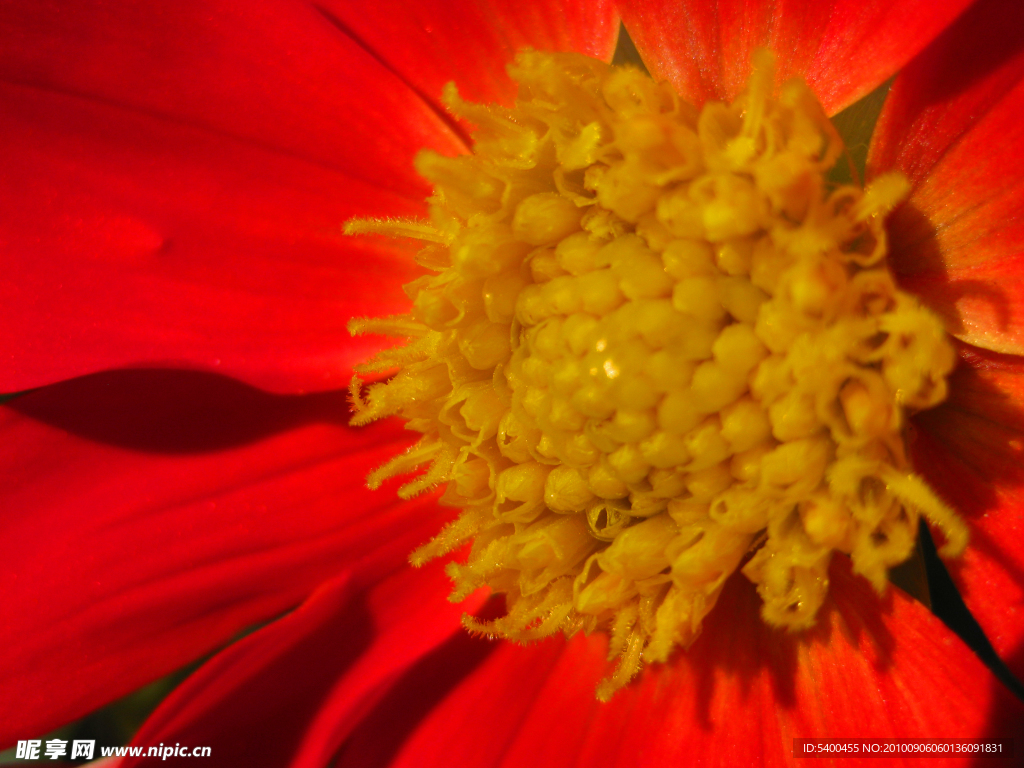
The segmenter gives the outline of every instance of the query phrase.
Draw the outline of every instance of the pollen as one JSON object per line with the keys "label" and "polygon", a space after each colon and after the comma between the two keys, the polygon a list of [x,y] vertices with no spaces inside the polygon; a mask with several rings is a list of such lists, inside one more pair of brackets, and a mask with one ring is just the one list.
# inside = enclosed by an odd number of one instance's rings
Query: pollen
{"label": "pollen", "polygon": [[371,488],[393,475],[413,476],[398,492],[403,499],[442,486],[441,502],[462,510],[454,521],[411,556],[414,566],[460,549],[449,569],[456,601],[485,586],[505,596],[506,614],[490,622],[466,617],[469,630],[524,642],[559,633],[607,631],[615,671],[597,687],[603,701],[632,678],[644,662],[658,663],[695,641],[725,582],[738,570],[758,587],[764,622],[792,631],[810,627],[829,589],[829,561],[838,552],[881,593],[890,569],[910,557],[922,515],[944,534],[943,555],[958,555],[968,538],[963,523],[911,469],[903,438],[909,415],[942,402],[955,357],[939,319],[896,285],[886,263],[885,216],[909,191],[901,175],[881,176],[865,187],[830,184],[826,173],[846,155],[840,138],[807,85],[794,80],[773,93],[773,56],[759,51],[748,87],[732,104],[712,102],[698,110],[643,73],[576,55],[526,51],[509,67],[520,93],[513,109],[464,103],[452,85],[443,94],[449,111],[476,126],[474,154],[453,158],[422,152],[416,169],[434,185],[429,221],[352,221],[345,231],[418,239],[424,276],[405,286],[413,307],[407,316],[352,320],[349,330],[405,339],[365,364],[350,386],[356,426],[397,414],[421,437],[415,446],[370,474]]}

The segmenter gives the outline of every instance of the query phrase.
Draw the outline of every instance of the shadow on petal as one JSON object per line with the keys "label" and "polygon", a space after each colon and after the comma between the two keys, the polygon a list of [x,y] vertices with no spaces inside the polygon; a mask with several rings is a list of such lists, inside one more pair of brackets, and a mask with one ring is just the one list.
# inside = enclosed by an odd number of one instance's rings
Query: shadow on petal
{"label": "shadow on petal", "polygon": [[31,418],[92,441],[147,453],[186,454],[210,452],[249,444],[301,426],[313,424],[347,424],[350,412],[345,391],[331,391],[306,395],[274,395],[221,375],[198,371],[167,369],[124,369],[93,374],[45,387],[10,402],[7,407]]}
{"label": "shadow on petal", "polygon": [[919,296],[926,305],[942,317],[950,335],[977,341],[978,337],[996,340],[1001,336],[1013,334],[1014,298],[1007,293],[1007,283],[991,279],[989,272],[1012,268],[1014,259],[993,259],[966,267],[954,268],[947,263],[934,226],[928,216],[912,203],[907,203],[893,213],[888,222],[890,260],[902,287]]}
{"label": "shadow on petal", "polygon": [[[391,691],[368,714],[342,746],[335,765],[339,768],[354,766],[361,768],[383,768],[390,765],[406,741],[420,723],[469,675],[487,659],[498,647],[494,641],[472,636],[466,632],[458,632],[443,644],[424,657],[404,675]],[[474,615],[485,620],[493,619],[504,614],[504,600],[496,596]]]}

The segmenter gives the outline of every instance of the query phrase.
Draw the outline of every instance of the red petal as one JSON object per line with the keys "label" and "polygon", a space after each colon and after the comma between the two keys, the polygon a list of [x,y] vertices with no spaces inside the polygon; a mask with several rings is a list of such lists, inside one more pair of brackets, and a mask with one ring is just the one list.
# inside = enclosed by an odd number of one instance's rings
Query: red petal
{"label": "red petal", "polygon": [[0,33],[5,41],[0,67],[5,80],[41,89],[60,91],[270,148],[406,194],[423,189],[409,163],[416,149],[448,140],[445,148],[457,147],[430,108],[380,61],[334,22],[318,5],[279,0],[214,0],[198,3],[158,0],[141,4],[125,0],[84,0],[72,3],[55,0],[13,0],[0,8]]}
{"label": "red petal", "polygon": [[[1024,722],[1024,706],[1002,687],[968,647],[922,606],[895,588],[881,601],[863,579],[852,575],[845,557],[833,561],[830,598],[819,615],[819,626],[804,636],[785,635],[755,618],[758,600],[748,584],[739,582],[715,609],[703,635],[680,663],[650,672],[637,687],[599,713],[582,760],[614,749],[617,760],[610,764],[627,766],[632,752],[644,749],[643,765],[679,764],[685,759],[697,764],[738,765],[793,765],[793,738],[912,738],[935,734],[945,738],[975,738],[1014,735]],[[974,756],[942,763],[946,765],[970,765]],[[863,764],[844,758],[843,765]]]}
{"label": "red petal", "polygon": [[0,626],[0,699],[19,703],[0,723],[0,742],[46,731],[183,665],[254,623],[276,615],[302,600],[317,584],[350,565],[366,580],[395,567],[448,518],[429,499],[397,504],[391,490],[373,494],[364,488],[364,475],[408,443],[396,423],[356,431],[345,426],[346,398],[338,393],[298,398],[273,397],[208,375],[151,372],[99,375],[40,390],[0,407],[0,486],[3,490],[5,567],[0,575],[5,617]]}
{"label": "red petal", "polygon": [[950,332],[972,344],[1001,352],[1024,353],[1024,297],[1019,278],[1024,266],[1024,159],[1024,127],[1019,118],[1024,109],[1024,6],[1014,0],[986,0],[975,5],[902,72],[892,88],[875,133],[868,163],[874,172],[899,169],[916,185],[908,203],[890,221],[893,262],[906,287],[918,293],[946,319]]}
{"label": "red petal", "polygon": [[922,434],[913,445],[915,466],[971,525],[971,541],[963,558],[946,563],[969,608],[1002,658],[1017,676],[1024,678],[1024,546],[1024,504],[1020,493],[1024,483],[1024,359],[968,349],[962,351],[966,362],[953,376],[949,401],[939,408],[919,415],[914,419]]}
{"label": "red petal", "polygon": [[[363,727],[343,749],[337,768],[368,768],[387,765],[391,768],[466,768],[496,765],[519,732],[524,720],[534,706],[563,655],[564,642],[555,640],[524,647],[502,642],[446,696],[433,707],[409,735],[396,729],[396,724],[409,727],[401,713],[408,709],[416,710],[416,700],[424,698],[434,703],[436,689],[448,694],[444,679],[440,674],[428,679],[431,688],[416,690],[398,684],[408,699],[387,701],[394,715],[388,718],[383,710],[370,715]],[[588,699],[573,700],[573,707],[560,714],[575,719],[579,711],[586,711],[594,705],[593,688],[604,667],[603,659],[577,659],[571,663],[586,674],[589,670]],[[542,755],[534,755],[534,765],[544,765]],[[448,659],[429,659],[436,666]],[[403,745],[397,739],[408,735]]]}
{"label": "red petal", "polygon": [[954,145],[1014,88],[1024,72],[1024,8],[1015,0],[979,0],[914,60],[907,65],[893,84],[872,138],[870,165],[876,173],[898,167],[913,182],[920,182]]}
{"label": "red petal", "polygon": [[405,567],[364,595],[355,591],[344,577],[324,586],[296,611],[236,643],[212,659],[177,689],[155,712],[132,741],[144,746],[160,743],[207,744],[233,764],[252,766],[281,766],[289,763],[304,742],[308,765],[327,765],[335,748],[311,761],[317,718],[341,703],[331,690],[343,687],[349,698],[349,716],[361,716],[385,692],[393,680],[419,658],[459,629],[461,613],[478,605],[479,597],[457,607],[444,599],[451,586],[439,562],[419,571]]}
{"label": "red petal", "polygon": [[421,573],[407,569],[396,578],[394,586],[384,585],[375,591],[371,604],[377,636],[373,644],[335,683],[306,732],[299,750],[290,764],[293,768],[317,768],[328,764],[346,738],[395,685],[396,681],[419,661],[446,645],[444,641],[467,636],[461,630],[461,616],[467,612],[473,613],[485,602],[486,592],[480,592],[457,604],[453,604],[447,599],[451,586],[439,563],[428,565]]}
{"label": "red petal", "polygon": [[[398,681],[384,698],[365,716],[342,746],[334,768],[361,768],[388,765],[409,734],[472,672],[492,654],[524,649],[457,631],[441,646],[425,656]],[[502,692],[500,705],[505,716],[488,721],[488,728],[464,728],[456,739],[447,733],[449,765],[472,764],[475,752],[491,749],[494,742],[501,742],[516,725],[515,713],[524,701],[526,707],[532,698],[531,680],[544,680],[548,667],[541,664],[523,664],[519,685]],[[488,717],[486,708],[495,706],[493,692],[478,688],[481,721]],[[496,597],[480,612],[492,618],[501,614],[504,602]],[[510,659],[523,658],[514,654]]]}
{"label": "red petal", "polygon": [[744,89],[750,74],[751,52],[765,46],[777,55],[777,84],[795,76],[805,79],[830,114],[840,111],[888,79],[970,4],[970,0],[832,0],[819,2],[760,0],[719,0],[715,4],[702,0],[618,0],[624,21],[650,71],[657,76],[669,80],[687,100],[699,105],[710,99],[730,100]]}
{"label": "red petal", "polygon": [[[749,583],[734,577],[706,624],[703,636],[669,665],[650,666],[636,683],[618,692],[608,705],[594,700],[594,685],[606,668],[604,636],[577,637],[567,645],[553,640],[528,648],[505,646],[492,654],[431,712],[402,746],[395,760],[362,762],[360,767],[501,766],[702,766],[793,765],[793,738],[906,738],[937,734],[946,738],[1012,735],[1024,720],[1024,705],[1006,692],[968,648],[923,607],[896,590],[885,600],[879,600],[863,580],[850,574],[848,563],[841,558],[832,569],[832,594],[814,631],[796,637],[767,627],[758,616],[758,597]],[[403,737],[377,723],[377,739]],[[942,764],[964,765],[974,758]]]}
{"label": "red petal", "polygon": [[384,0],[370,4],[338,0],[328,0],[323,6],[348,30],[419,92],[439,104],[442,86],[454,80],[464,98],[481,102],[508,102],[516,92],[504,69],[517,51],[527,47],[545,51],[575,51],[608,60],[614,49],[619,26],[613,0],[566,4],[560,0],[487,0],[483,3],[476,0]]}
{"label": "red petal", "polygon": [[371,345],[351,342],[344,325],[352,315],[398,312],[409,305],[399,286],[412,275],[407,250],[343,237],[340,225],[352,216],[420,214],[428,187],[413,173],[412,156],[425,145],[453,154],[463,147],[439,116],[388,69],[311,6],[273,1],[254,4],[226,0],[197,7],[181,4],[7,2],[0,10],[0,34],[6,42],[0,58],[0,131],[7,149],[0,181],[0,204],[6,212],[0,231],[7,257],[0,281],[0,391],[15,391],[93,371],[139,364],[178,364],[229,373],[269,389],[300,391],[335,388],[346,383],[350,367]]}

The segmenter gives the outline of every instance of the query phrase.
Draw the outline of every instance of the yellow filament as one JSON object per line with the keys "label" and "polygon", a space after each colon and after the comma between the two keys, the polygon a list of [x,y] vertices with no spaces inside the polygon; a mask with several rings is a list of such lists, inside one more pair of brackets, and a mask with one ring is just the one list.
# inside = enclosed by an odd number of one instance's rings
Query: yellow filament
{"label": "yellow filament", "polygon": [[413,220],[397,219],[354,219],[345,223],[343,230],[346,235],[378,234],[396,238],[407,238],[447,245],[448,239],[430,224]]}

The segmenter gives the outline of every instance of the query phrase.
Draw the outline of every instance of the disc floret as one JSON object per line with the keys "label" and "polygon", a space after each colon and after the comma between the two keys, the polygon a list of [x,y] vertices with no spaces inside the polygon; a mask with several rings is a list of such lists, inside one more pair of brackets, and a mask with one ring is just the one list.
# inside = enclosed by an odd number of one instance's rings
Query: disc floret
{"label": "disc floret", "polygon": [[416,565],[472,542],[466,560],[448,565],[456,600],[483,586],[506,595],[507,614],[491,622],[465,619],[471,629],[524,642],[561,632],[607,630],[618,669],[598,690],[602,699],[627,682],[644,660],[658,662],[694,640],[728,577],[739,569],[758,586],[766,622],[795,630],[810,626],[827,592],[829,559],[838,550],[880,591],[890,569],[911,554],[921,514],[945,532],[947,554],[961,551],[967,535],[961,522],[911,470],[902,439],[907,414],[943,401],[955,357],[938,318],[897,287],[886,265],[885,215],[907,194],[906,180],[883,175],[864,188],[828,184],[825,173],[844,155],[841,140],[806,84],[792,80],[774,97],[771,54],[759,53],[748,89],[732,104],[712,102],[698,110],[643,73],[575,55],[524,52],[509,71],[521,88],[514,109],[466,104],[450,86],[444,94],[450,111],[477,125],[475,154],[450,159],[424,151],[416,167],[435,187],[429,222],[351,221],[346,230],[416,237],[426,243],[418,259],[430,273],[406,287],[414,306],[409,316],[351,321],[351,332],[388,334],[409,340],[363,365],[360,372],[400,370],[386,382],[352,385],[355,425],[396,414],[423,436],[416,446],[372,474],[369,482],[427,467],[399,491],[403,498],[445,484],[442,502],[462,509],[460,517],[411,557]]}

